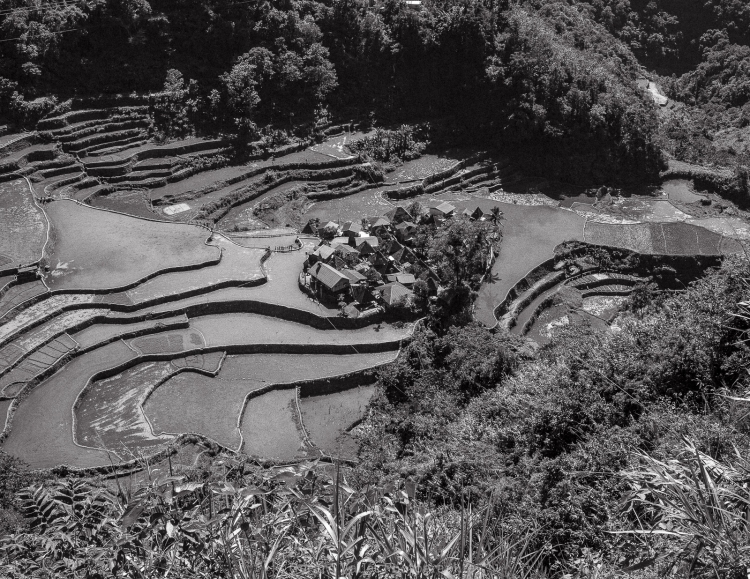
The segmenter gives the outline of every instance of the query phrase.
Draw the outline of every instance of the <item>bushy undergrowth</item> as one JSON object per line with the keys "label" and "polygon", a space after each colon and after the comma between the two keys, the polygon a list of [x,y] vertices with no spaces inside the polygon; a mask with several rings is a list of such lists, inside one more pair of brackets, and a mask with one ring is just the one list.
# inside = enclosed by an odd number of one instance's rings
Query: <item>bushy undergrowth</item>
{"label": "bushy undergrowth", "polygon": [[30,530],[4,538],[0,566],[4,577],[217,577],[247,578],[288,577],[403,577],[431,579],[456,576],[532,578],[540,571],[540,553],[531,548],[532,531],[519,530],[506,535],[489,516],[491,504],[472,508],[468,503],[457,510],[428,508],[416,498],[413,484],[402,488],[353,490],[342,476],[338,467],[322,472],[321,465],[308,464],[245,475],[243,463],[233,463],[219,480],[191,481],[182,476],[156,476],[132,494],[112,492],[76,479],[27,488],[18,496]]}
{"label": "bushy undergrowth", "polygon": [[[750,457],[747,423],[731,412],[725,396],[745,392],[749,384],[746,369],[750,356],[746,341],[747,317],[737,317],[739,303],[750,299],[749,266],[742,260],[730,260],[721,270],[712,273],[682,294],[640,298],[617,322],[617,332],[604,333],[585,327],[570,328],[532,359],[526,346],[513,337],[474,326],[453,329],[445,335],[418,334],[396,363],[383,371],[371,418],[363,426],[362,466],[356,470],[360,481],[412,479],[446,503],[457,504],[466,488],[479,495],[495,492],[494,515],[509,527],[538,524],[537,547],[546,549],[546,561],[554,572],[575,567],[584,553],[599,553],[608,565],[620,566],[627,551],[612,532],[631,526],[621,508],[621,499],[630,487],[620,471],[639,465],[638,448],[661,460],[682,451],[682,435],[691,435],[697,448],[718,460],[736,451]],[[503,360],[513,360],[510,366],[497,366]]]}
{"label": "bushy undergrowth", "polygon": [[395,130],[389,130],[378,128],[372,136],[364,137],[349,144],[348,148],[355,154],[363,154],[372,159],[383,162],[388,162],[408,160],[419,157],[426,147],[426,143],[417,140],[415,127],[403,125]]}

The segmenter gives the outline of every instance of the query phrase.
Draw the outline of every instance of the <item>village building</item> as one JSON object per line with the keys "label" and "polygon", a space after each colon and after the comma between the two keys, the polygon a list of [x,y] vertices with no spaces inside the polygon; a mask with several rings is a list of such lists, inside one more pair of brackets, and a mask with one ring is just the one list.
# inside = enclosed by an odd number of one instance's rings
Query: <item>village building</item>
{"label": "village building", "polygon": [[350,238],[359,236],[362,231],[362,227],[359,223],[353,222],[348,222],[343,225],[342,232],[344,236]]}
{"label": "village building", "polygon": [[310,219],[307,223],[302,229],[302,233],[305,234],[317,236],[319,233],[319,229],[318,220],[314,219]]}
{"label": "village building", "polygon": [[379,241],[377,237],[371,237],[362,237],[354,238],[355,247],[359,252],[362,257],[374,254],[379,246]]}
{"label": "village building", "polygon": [[359,251],[353,247],[347,244],[336,243],[336,239],[331,245],[336,253],[340,255],[345,258],[350,257],[359,258]]}
{"label": "village building", "polygon": [[345,268],[340,271],[350,280],[350,284],[353,285],[367,283],[367,278],[361,273],[355,270],[347,268]]}
{"label": "village building", "polygon": [[397,282],[409,289],[411,289],[416,281],[414,275],[409,273],[393,273],[386,276],[387,282]]}
{"label": "village building", "polygon": [[413,218],[404,208],[399,206],[385,213],[385,217],[386,217],[391,221],[389,222],[397,224],[405,221],[411,221]]}
{"label": "village building", "polygon": [[376,233],[383,230],[384,228],[388,228],[391,224],[389,220],[383,217],[376,217],[374,218],[368,219],[370,232],[372,233]]}
{"label": "village building", "polygon": [[379,287],[378,290],[381,294],[382,301],[388,306],[392,306],[397,303],[412,296],[413,292],[398,282],[392,282]]}
{"label": "village building", "polygon": [[311,278],[311,287],[316,294],[322,299],[336,299],[341,293],[348,293],[350,286],[350,281],[348,277],[334,268],[324,263],[318,262],[311,267],[309,271]]}
{"label": "village building", "polygon": [[399,241],[404,242],[410,241],[417,229],[417,225],[412,222],[407,220],[397,224],[394,229],[396,237]]}
{"label": "village building", "polygon": [[336,236],[331,241],[331,246],[342,245],[347,245],[353,247],[353,243],[352,238],[347,237],[343,236]]}
{"label": "village building", "polygon": [[430,206],[429,211],[430,215],[434,217],[438,217],[444,219],[452,217],[455,211],[455,207],[448,202],[444,202],[436,206]]}
{"label": "village building", "polygon": [[308,260],[308,264],[312,265],[318,262],[328,263],[334,255],[335,251],[333,248],[327,245],[321,244],[318,248],[309,255]]}
{"label": "village building", "polygon": [[476,221],[483,221],[485,218],[485,213],[478,205],[475,210],[470,214],[470,218]]}

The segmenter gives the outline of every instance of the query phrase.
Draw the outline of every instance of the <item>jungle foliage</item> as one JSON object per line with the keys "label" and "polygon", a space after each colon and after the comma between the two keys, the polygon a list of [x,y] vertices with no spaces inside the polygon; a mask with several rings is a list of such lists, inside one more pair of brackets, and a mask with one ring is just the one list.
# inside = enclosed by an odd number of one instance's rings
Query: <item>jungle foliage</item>
{"label": "jungle foliage", "polygon": [[[275,5],[259,1],[237,3],[215,0],[185,3],[166,0],[81,0],[60,6],[31,0],[2,0],[5,15],[0,34],[0,112],[11,122],[29,126],[42,115],[69,105],[67,98],[150,92],[156,135],[181,136],[190,131],[234,133],[243,142],[260,138],[263,127],[309,133],[331,114],[389,124],[435,119],[431,137],[437,144],[494,144],[516,153],[528,166],[573,181],[638,180],[654,178],[662,160],[653,140],[657,122],[652,105],[635,84],[637,62],[630,49],[575,6],[464,0],[456,3],[426,2],[418,12],[395,0],[371,4],[360,0],[289,0]],[[533,146],[535,155],[523,154]]]}

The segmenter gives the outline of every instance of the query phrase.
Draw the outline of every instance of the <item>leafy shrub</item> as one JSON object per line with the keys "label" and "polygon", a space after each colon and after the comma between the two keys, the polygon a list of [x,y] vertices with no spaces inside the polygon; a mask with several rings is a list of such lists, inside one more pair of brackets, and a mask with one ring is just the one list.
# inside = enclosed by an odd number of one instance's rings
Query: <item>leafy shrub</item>
{"label": "leafy shrub", "polygon": [[378,161],[407,160],[419,157],[426,147],[426,143],[417,140],[416,135],[418,129],[409,125],[403,125],[395,130],[389,130],[378,128],[373,136],[364,137],[347,145],[354,154],[362,154]]}

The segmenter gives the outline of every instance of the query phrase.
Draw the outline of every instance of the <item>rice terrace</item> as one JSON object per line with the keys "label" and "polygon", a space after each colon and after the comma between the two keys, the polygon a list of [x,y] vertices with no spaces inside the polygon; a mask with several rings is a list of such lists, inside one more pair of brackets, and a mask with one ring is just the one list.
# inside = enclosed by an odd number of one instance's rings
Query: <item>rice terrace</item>
{"label": "rice terrace", "polygon": [[11,579],[167,579],[623,579],[750,578],[750,164],[750,4],[742,0],[289,0],[284,2],[213,0],[0,0],[0,577]]}
{"label": "rice terrace", "polygon": [[411,247],[420,222],[435,226],[451,220],[502,224],[502,242],[479,283],[473,316],[486,327],[503,326],[543,344],[560,324],[594,322],[605,330],[619,303],[643,277],[643,272],[610,272],[585,257],[587,244],[659,260],[684,260],[683,269],[701,269],[721,255],[740,251],[750,232],[736,219],[691,216],[669,200],[698,202],[684,180],[660,192],[619,199],[554,196],[524,193],[535,186],[506,160],[476,149],[424,154],[373,181],[371,164],[352,146],[374,134],[345,125],[328,127],[319,142],[293,144],[237,164],[213,162],[228,151],[224,141],[192,138],[161,144],[137,138],[124,143],[115,119],[126,118],[136,128],[147,116],[146,105],[82,110],[42,118],[37,132],[20,135],[2,145],[2,194],[0,201],[0,402],[3,420],[2,449],[38,469],[67,468],[84,472],[122,466],[201,440],[266,461],[295,461],[317,456],[356,458],[356,442],[350,432],[365,415],[378,368],[396,358],[421,316],[403,311],[403,304],[422,290],[428,300],[439,300],[441,277]]}

